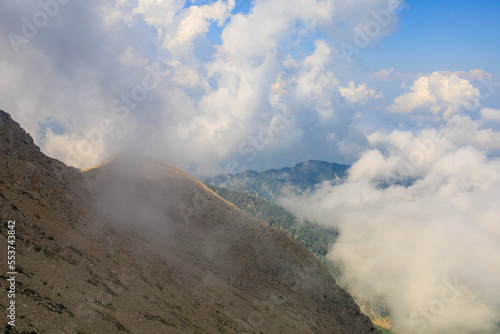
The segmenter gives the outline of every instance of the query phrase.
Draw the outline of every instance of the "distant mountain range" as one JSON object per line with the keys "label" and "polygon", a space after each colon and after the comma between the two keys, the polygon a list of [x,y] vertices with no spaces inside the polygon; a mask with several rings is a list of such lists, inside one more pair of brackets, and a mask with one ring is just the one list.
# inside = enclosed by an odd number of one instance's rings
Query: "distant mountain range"
{"label": "distant mountain range", "polygon": [[259,172],[250,170],[234,174],[222,174],[218,176],[204,179],[203,181],[209,184],[254,196],[276,203],[279,197],[285,194],[290,193],[298,195],[324,181],[335,183],[340,182],[346,177],[347,170],[351,166],[321,161],[310,160],[301,162],[292,167],[287,167],[279,169],[272,169]]}

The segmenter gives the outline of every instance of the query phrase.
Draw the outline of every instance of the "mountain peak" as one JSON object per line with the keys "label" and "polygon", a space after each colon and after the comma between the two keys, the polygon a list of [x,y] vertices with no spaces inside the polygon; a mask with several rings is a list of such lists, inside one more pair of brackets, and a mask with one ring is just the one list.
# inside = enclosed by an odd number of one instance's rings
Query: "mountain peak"
{"label": "mountain peak", "polygon": [[280,197],[285,195],[290,192],[297,195],[315,187],[318,184],[326,181],[334,183],[341,182],[345,177],[349,166],[345,165],[315,160],[309,160],[298,163],[292,167],[286,167],[278,169],[271,169],[260,172],[254,171],[246,171],[235,174],[226,174],[211,178],[206,179],[205,182],[217,186],[259,197],[268,201],[277,202]]}
{"label": "mountain peak", "polygon": [[0,153],[5,157],[27,154],[40,154],[40,149],[35,144],[32,137],[22,129],[20,125],[15,121],[14,121],[10,115],[2,110],[0,110]]}
{"label": "mountain peak", "polygon": [[[35,144],[32,137],[6,112],[0,110],[0,154],[1,158],[0,163],[0,177],[3,186],[2,193],[8,193],[16,198],[26,194],[31,200],[35,200],[46,209],[65,215],[65,219],[74,220],[83,213],[83,207],[88,204],[88,195],[83,185],[84,180],[76,169],[68,167],[58,160],[47,157]],[[20,212],[14,212],[14,216],[9,216],[7,211],[2,211],[1,216],[7,219],[22,216]],[[11,204],[18,208],[26,207],[26,204],[16,200],[16,204]],[[30,208],[30,212],[34,209]]]}

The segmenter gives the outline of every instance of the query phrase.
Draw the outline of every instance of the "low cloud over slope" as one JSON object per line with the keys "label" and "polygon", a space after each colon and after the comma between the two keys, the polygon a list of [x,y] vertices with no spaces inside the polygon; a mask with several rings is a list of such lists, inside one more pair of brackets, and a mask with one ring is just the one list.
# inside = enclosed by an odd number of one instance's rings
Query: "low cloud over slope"
{"label": "low cloud over slope", "polygon": [[378,132],[366,136],[373,148],[364,152],[350,170],[349,177],[342,185],[336,186],[325,183],[305,198],[293,197],[281,201],[296,213],[325,225],[339,227],[340,235],[327,256],[343,267],[343,279],[353,294],[367,301],[381,301],[390,308],[396,329],[412,333],[473,333],[493,330],[500,319],[500,212],[498,204],[500,193],[500,160],[495,156],[499,146],[498,133],[487,126],[498,112],[494,110],[485,110],[474,120],[462,114],[455,115],[435,129],[428,129],[413,133],[408,131]]}

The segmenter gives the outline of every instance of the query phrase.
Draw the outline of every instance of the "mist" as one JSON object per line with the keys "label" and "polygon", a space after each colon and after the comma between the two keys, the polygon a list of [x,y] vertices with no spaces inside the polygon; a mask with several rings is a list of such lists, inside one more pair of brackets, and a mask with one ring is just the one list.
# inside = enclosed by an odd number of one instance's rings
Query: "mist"
{"label": "mist", "polygon": [[375,132],[367,136],[372,148],[362,153],[358,161],[349,169],[349,175],[344,183],[336,186],[325,182],[303,197],[290,196],[281,200],[286,207],[298,215],[323,225],[338,227],[340,235],[326,257],[342,268],[341,284],[361,301],[381,304],[389,307],[396,331],[415,333],[471,333],[493,331],[500,318],[500,212],[498,204],[500,193],[500,159],[491,157],[491,150],[487,150],[489,138],[499,135],[486,126],[485,111],[480,119],[473,121],[467,116],[457,114],[450,121],[444,121],[438,129],[428,129],[414,132],[397,130],[390,133]]}

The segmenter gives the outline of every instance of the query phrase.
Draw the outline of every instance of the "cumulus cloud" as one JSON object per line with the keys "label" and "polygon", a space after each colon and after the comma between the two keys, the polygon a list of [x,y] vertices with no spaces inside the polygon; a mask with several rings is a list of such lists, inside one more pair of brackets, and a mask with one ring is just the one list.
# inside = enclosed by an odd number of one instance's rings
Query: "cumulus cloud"
{"label": "cumulus cloud", "polygon": [[312,104],[322,118],[326,118],[332,115],[333,111],[333,100],[335,96],[333,92],[339,84],[333,73],[328,66],[332,58],[332,50],[324,40],[319,40],[315,42],[316,48],[314,53],[303,60],[297,75],[293,77],[294,83],[296,84],[295,91],[298,97]]}
{"label": "cumulus cloud", "polygon": [[443,129],[443,133],[454,142],[463,146],[470,145],[483,150],[495,151],[500,149],[500,133],[493,128],[486,126],[487,122],[495,115],[487,114],[485,118],[484,113],[484,109],[482,109],[482,118],[478,120],[473,120],[468,116],[454,115]]}
{"label": "cumulus cloud", "polygon": [[489,156],[492,149],[498,149],[499,130],[482,127],[482,120],[474,121],[463,115],[456,115],[436,129],[421,130],[416,133],[400,130],[385,134],[381,132],[371,133],[367,138],[371,146],[350,169],[348,179],[341,185],[335,186],[325,183],[305,197],[283,199],[283,204],[299,215],[325,225],[339,227],[340,235],[328,253],[328,257],[343,269],[342,282],[362,301],[389,307],[396,331],[412,333],[473,333],[493,330],[500,319],[500,284],[496,278],[500,273],[500,213],[496,204],[500,191],[500,160]]}
{"label": "cumulus cloud", "polygon": [[366,138],[371,145],[379,148],[368,150],[352,167],[349,176],[351,180],[360,180],[364,178],[382,180],[388,180],[421,177],[429,166],[433,164],[438,157],[454,147],[452,142],[434,129],[421,130],[419,134],[415,135],[410,131],[395,130],[388,134],[379,131],[371,133]]}
{"label": "cumulus cloud", "polygon": [[181,87],[185,87],[190,88],[198,86],[208,91],[210,87],[205,77],[203,77],[187,66],[183,65],[177,60],[168,61],[168,65],[172,66],[174,72],[172,77],[172,81],[179,85]]}
{"label": "cumulus cloud", "polygon": [[416,111],[429,111],[436,115],[441,115],[445,118],[448,118],[462,109],[470,110],[479,107],[480,91],[472,85],[468,80],[462,79],[453,73],[449,77],[438,72],[434,72],[428,76],[423,76],[417,79],[410,88],[410,92],[404,94],[394,99],[394,104],[388,108],[391,112],[402,113],[408,113]]}
{"label": "cumulus cloud", "polygon": [[223,26],[235,4],[234,0],[228,1],[219,1],[210,4],[199,6],[192,6],[185,9],[175,18],[174,27],[166,29],[174,31],[167,31],[164,38],[164,46],[177,55],[183,55],[191,48],[193,39],[201,34],[206,34],[212,21],[217,21],[218,26]]}
{"label": "cumulus cloud", "polygon": [[84,156],[86,161],[93,165],[96,165],[101,162],[101,157],[104,148],[103,144],[95,145],[87,141],[80,140],[77,136],[66,133],[62,134],[55,134],[50,127],[45,134],[43,142],[46,154],[53,157],[64,156],[70,165],[80,165]]}
{"label": "cumulus cloud", "polygon": [[[231,19],[231,25],[224,30],[221,36],[223,43],[220,50],[227,56],[244,60],[252,60],[257,61],[269,51],[276,51],[282,41],[290,38],[293,34],[298,32],[297,29],[306,31],[320,25],[329,24],[333,9],[332,1],[313,1],[295,0],[291,1],[279,0],[261,1],[256,2],[250,14],[246,15],[241,14],[233,15]],[[301,28],[296,28],[297,21],[303,24]]]}
{"label": "cumulus cloud", "polygon": [[482,117],[485,121],[496,121],[496,122],[500,121],[500,110],[495,109],[491,108],[482,108],[480,111],[480,113]]}
{"label": "cumulus cloud", "polygon": [[350,81],[347,87],[339,87],[340,94],[342,95],[349,104],[353,104],[358,103],[364,104],[371,98],[377,99],[383,97],[382,93],[376,94],[375,90],[369,88],[366,83],[361,84],[356,87],[354,81]]}
{"label": "cumulus cloud", "polygon": [[[285,156],[310,153],[310,145],[303,143],[298,154],[296,143],[307,133],[318,133],[318,138],[326,142],[327,133],[337,133],[337,141],[342,140],[338,128],[345,128],[352,118],[349,112],[339,107],[338,74],[345,60],[337,51],[339,41],[329,34],[349,36],[349,30],[375,19],[372,12],[378,13],[387,7],[387,0],[342,2],[333,1],[283,0],[255,1],[248,12],[235,13],[235,0],[222,0],[197,2],[144,0],[131,1],[73,2],[59,6],[57,13],[33,35],[13,48],[9,39],[0,40],[0,69],[4,78],[0,84],[1,107],[11,113],[34,137],[43,150],[68,163],[75,164],[70,152],[75,147],[86,147],[102,135],[102,143],[80,157],[77,167],[85,168],[123,150],[134,149],[161,157],[184,168],[200,165],[215,165],[229,159],[248,160],[248,142],[258,153],[252,163],[270,158],[268,152]],[[10,2],[1,4],[0,17],[3,31],[16,33],[23,38],[23,16],[29,18],[43,10],[38,3]],[[290,119],[285,132],[273,133],[273,140],[254,140],[272,127],[279,117]],[[108,134],[100,130],[100,121],[112,119],[114,130]],[[394,14],[379,36],[390,33],[398,19]],[[159,81],[152,90],[145,88],[154,84],[151,74]],[[303,49],[304,44],[313,45],[313,49]],[[90,140],[86,133],[94,133]]]}
{"label": "cumulus cloud", "polygon": [[137,7],[134,8],[133,13],[136,14],[142,14],[146,22],[153,25],[162,26],[166,26],[170,24],[173,20],[176,15],[181,11],[184,6],[186,1],[184,0],[162,1],[163,0],[139,0]]}

